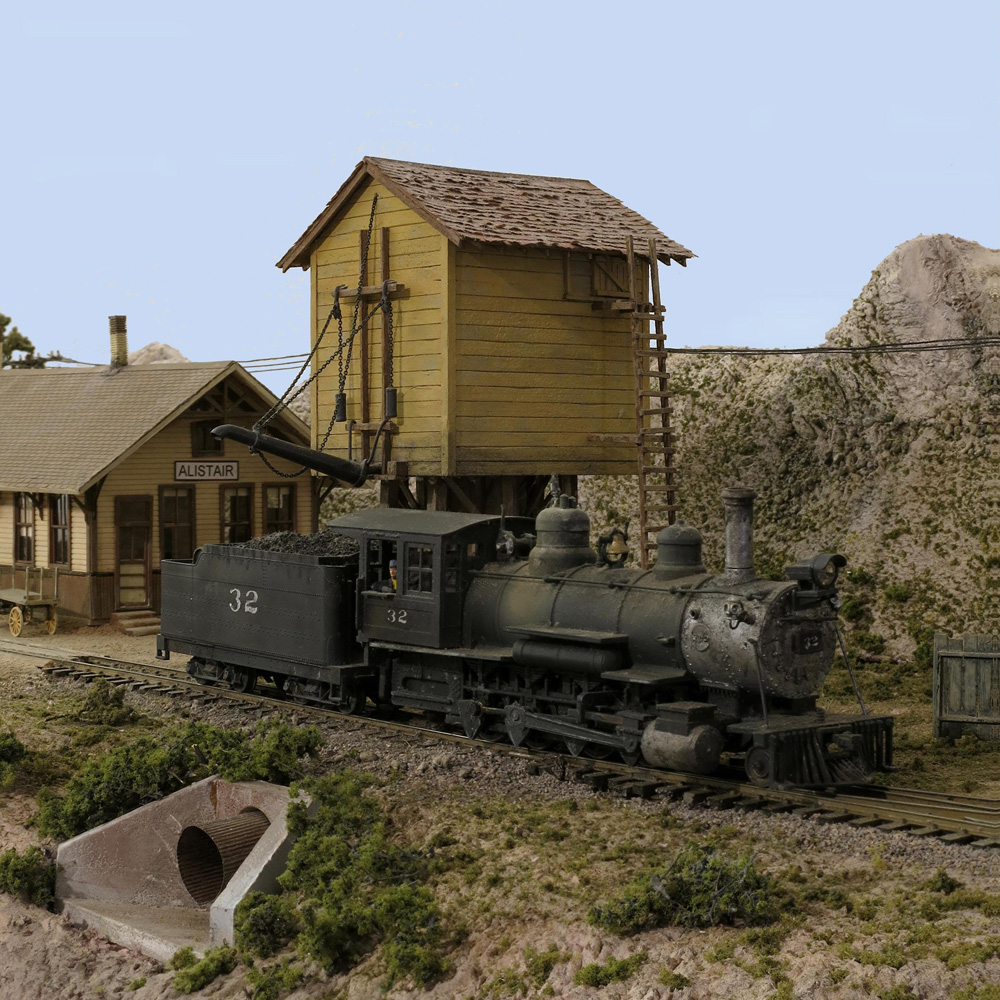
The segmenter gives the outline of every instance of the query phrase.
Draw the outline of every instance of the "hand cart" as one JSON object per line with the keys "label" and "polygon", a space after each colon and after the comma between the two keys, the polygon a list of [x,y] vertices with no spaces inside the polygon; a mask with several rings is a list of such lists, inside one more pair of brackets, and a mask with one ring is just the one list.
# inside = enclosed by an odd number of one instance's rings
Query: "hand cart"
{"label": "hand cart", "polygon": [[[14,637],[20,636],[24,626],[34,621],[42,622],[50,635],[56,632],[57,624],[58,588],[58,568],[29,567],[21,569],[14,567],[0,567],[0,614],[6,614],[9,630]],[[23,586],[16,586],[19,581]]]}

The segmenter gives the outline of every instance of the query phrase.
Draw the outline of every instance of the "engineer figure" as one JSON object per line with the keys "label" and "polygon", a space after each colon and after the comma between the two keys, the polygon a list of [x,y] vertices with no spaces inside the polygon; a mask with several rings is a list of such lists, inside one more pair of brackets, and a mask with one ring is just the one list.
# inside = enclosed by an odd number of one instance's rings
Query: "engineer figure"
{"label": "engineer figure", "polygon": [[389,561],[389,577],[379,582],[378,591],[383,592],[394,593],[397,588],[397,561],[394,559]]}

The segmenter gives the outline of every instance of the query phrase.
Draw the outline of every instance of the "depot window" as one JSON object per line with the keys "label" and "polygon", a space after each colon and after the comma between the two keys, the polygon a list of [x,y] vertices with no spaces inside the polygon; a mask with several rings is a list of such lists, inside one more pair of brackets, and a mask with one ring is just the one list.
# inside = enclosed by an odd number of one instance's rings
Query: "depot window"
{"label": "depot window", "polygon": [[248,486],[221,488],[221,504],[222,508],[221,539],[223,544],[239,544],[252,538],[252,488]]}
{"label": "depot window", "polygon": [[217,420],[191,422],[191,445],[192,457],[217,456],[223,454],[224,442],[212,436],[211,431],[214,427],[219,425]]}
{"label": "depot window", "polygon": [[15,498],[15,562],[32,563],[34,558],[34,549],[35,511],[31,496],[27,493],[16,493]]}
{"label": "depot window", "polygon": [[160,513],[162,557],[170,559],[191,559],[194,548],[194,492],[192,488],[162,487],[160,493]]}
{"label": "depot window", "polygon": [[295,489],[294,485],[270,485],[264,487],[264,534],[269,534],[280,531],[294,531]]}
{"label": "depot window", "polygon": [[68,495],[49,495],[50,555],[50,564],[68,565],[70,561],[70,501]]}

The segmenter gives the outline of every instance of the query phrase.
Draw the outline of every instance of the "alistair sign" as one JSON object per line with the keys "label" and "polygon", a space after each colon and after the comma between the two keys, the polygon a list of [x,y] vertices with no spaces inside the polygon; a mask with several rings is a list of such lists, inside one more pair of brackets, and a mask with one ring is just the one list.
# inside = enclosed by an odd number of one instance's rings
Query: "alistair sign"
{"label": "alistair sign", "polygon": [[239,476],[239,461],[174,461],[174,481],[183,481],[238,480]]}

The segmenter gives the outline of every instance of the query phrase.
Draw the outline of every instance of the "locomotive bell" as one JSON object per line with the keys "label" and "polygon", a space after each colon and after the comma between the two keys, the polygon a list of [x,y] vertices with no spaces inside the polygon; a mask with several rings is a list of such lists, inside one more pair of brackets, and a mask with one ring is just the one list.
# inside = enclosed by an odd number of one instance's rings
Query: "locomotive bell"
{"label": "locomotive bell", "polygon": [[678,521],[674,524],[664,528],[657,534],[657,559],[653,569],[656,579],[674,579],[706,572],[702,559],[702,536],[698,530],[682,521]]}
{"label": "locomotive bell", "polygon": [[537,537],[536,543],[529,556],[529,573],[543,576],[585,564],[591,564],[597,562],[597,555],[590,545],[590,520],[588,515],[578,508],[549,507],[541,511],[536,518],[535,526]]}

